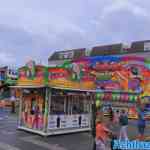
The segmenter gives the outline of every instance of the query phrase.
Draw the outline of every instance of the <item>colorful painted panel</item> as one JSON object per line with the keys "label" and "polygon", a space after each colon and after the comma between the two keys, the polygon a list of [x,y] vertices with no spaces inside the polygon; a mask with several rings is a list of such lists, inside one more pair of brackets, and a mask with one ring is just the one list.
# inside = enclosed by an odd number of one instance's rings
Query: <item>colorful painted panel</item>
{"label": "colorful painted panel", "polygon": [[39,130],[43,130],[44,126],[44,115],[45,117],[44,113],[45,109],[44,91],[41,89],[37,90],[39,91],[34,91],[34,94],[33,91],[27,89],[23,91],[22,106],[21,122],[21,126],[27,127],[33,129]]}
{"label": "colorful painted panel", "polygon": [[[150,64],[150,60],[143,58],[145,57],[129,56],[98,56],[94,57],[86,57],[81,59],[70,61],[65,61],[61,66],[53,67],[54,68],[48,67],[48,68],[43,66],[29,65],[33,67],[26,67],[20,68],[18,84],[35,85],[46,85],[48,80],[49,86],[53,87],[73,89],[92,90],[97,90],[103,92],[115,92],[136,93],[141,94],[144,96],[149,95],[150,91]],[[30,77],[27,75],[32,74]],[[28,64],[34,64],[33,62]]]}
{"label": "colorful painted panel", "polygon": [[[97,56],[95,57],[86,57],[81,59],[66,63],[66,62],[62,65],[61,65],[59,69],[62,67],[63,71],[57,72],[57,79],[55,78],[55,82],[53,85],[54,87],[55,83],[58,88],[61,83],[60,87],[69,88],[90,89],[95,89],[103,92],[108,91],[112,91],[136,93],[143,93],[144,95],[145,91],[148,95],[149,90],[150,76],[149,61],[142,57],[132,56],[124,56],[120,57],[112,56]],[[57,71],[52,70],[51,74],[52,74]],[[65,75],[65,69],[67,73]],[[53,82],[53,78],[52,80],[49,82]],[[85,85],[87,86],[82,86]]]}
{"label": "colorful painted panel", "polygon": [[[30,62],[29,64],[23,67],[19,69],[19,76],[18,85],[35,85],[33,86],[45,85],[47,80],[46,79],[46,67],[39,65],[35,65],[35,64]],[[28,66],[29,65],[29,68]]]}

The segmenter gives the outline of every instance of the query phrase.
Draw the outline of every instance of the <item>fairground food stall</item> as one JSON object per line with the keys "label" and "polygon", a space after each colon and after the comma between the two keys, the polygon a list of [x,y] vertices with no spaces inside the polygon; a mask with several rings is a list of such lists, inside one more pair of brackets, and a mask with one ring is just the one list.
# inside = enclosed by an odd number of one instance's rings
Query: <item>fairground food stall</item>
{"label": "fairground food stall", "polygon": [[134,108],[136,103],[144,97],[149,96],[150,74],[149,63],[150,65],[150,60],[146,59],[142,57],[130,56],[124,56],[120,57],[114,56],[100,56],[98,57],[87,57],[80,59],[71,61],[65,61],[62,65],[55,67],[48,67],[37,65],[32,61],[31,61],[25,66],[19,69],[19,77],[16,86],[12,88],[18,89],[19,88],[21,92],[20,101],[20,107],[19,128],[44,135],[57,134],[90,130],[91,116],[91,105],[93,100],[96,100],[96,104],[109,101],[114,104],[114,107],[118,106],[118,108],[126,104],[126,107],[131,107],[132,109],[131,113],[134,113]]}
{"label": "fairground food stall", "polygon": [[[13,89],[20,89],[20,104],[19,117],[18,128],[45,136],[49,135],[60,134],[70,133],[74,132],[89,131],[91,126],[91,107],[93,91],[88,90],[76,89],[71,89],[67,80],[64,84],[64,87],[60,86],[54,87],[54,79],[58,78],[58,75],[61,82],[64,80],[63,73],[56,74],[57,70],[58,69],[52,70],[55,68],[50,68],[50,70],[44,66],[36,65],[31,60],[27,65],[19,69],[19,78],[17,82],[16,86],[12,86]],[[53,80],[53,83],[50,82]]]}

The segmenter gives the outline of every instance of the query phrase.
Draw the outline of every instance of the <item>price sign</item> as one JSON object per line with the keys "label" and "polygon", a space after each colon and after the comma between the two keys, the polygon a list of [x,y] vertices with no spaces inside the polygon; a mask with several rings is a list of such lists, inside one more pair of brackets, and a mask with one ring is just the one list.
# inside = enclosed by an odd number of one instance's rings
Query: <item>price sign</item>
{"label": "price sign", "polygon": [[72,127],[79,127],[79,115],[72,115]]}
{"label": "price sign", "polygon": [[81,120],[81,127],[88,127],[89,125],[90,116],[85,114],[80,116],[82,117]]}
{"label": "price sign", "polygon": [[51,115],[50,117],[49,115],[48,124],[48,129],[57,129],[57,117],[59,116],[55,115]]}
{"label": "price sign", "polygon": [[61,115],[60,118],[60,128],[67,128],[68,118],[66,115]]}

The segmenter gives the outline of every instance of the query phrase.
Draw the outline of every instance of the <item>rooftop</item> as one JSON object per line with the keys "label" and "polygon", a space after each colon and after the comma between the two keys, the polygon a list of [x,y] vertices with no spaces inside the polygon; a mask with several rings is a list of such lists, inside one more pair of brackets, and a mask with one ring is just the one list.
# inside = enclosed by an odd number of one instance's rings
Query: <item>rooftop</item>
{"label": "rooftop", "polygon": [[80,48],[78,49],[74,49],[61,51],[57,51],[52,54],[49,58],[48,60],[51,61],[59,60],[72,59],[77,59],[77,58],[85,56],[85,53],[86,49],[84,48]]}
{"label": "rooftop", "polygon": [[[102,45],[96,46],[92,48],[89,54],[89,56],[93,56],[110,55],[115,55],[128,54],[132,54],[141,53],[150,52],[150,40],[144,40],[142,41],[136,41],[129,43],[131,44],[126,45],[123,43],[119,43],[106,45]],[[49,58],[48,61],[58,61],[68,59],[66,60],[76,59],[81,57],[86,56],[87,52],[86,48],[80,48],[78,49],[74,49],[61,51],[57,51],[52,54]]]}

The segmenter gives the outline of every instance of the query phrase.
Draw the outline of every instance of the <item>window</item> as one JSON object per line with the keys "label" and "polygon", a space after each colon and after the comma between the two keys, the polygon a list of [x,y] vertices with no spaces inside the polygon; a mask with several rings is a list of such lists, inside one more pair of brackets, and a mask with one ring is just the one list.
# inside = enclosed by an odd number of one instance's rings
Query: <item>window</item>
{"label": "window", "polygon": [[69,99],[70,106],[69,106],[71,109],[71,114],[82,114],[90,112],[90,106],[91,108],[90,103],[90,99],[89,101],[88,96],[82,95],[74,95],[70,101]]}
{"label": "window", "polygon": [[146,42],[148,43],[144,43],[144,51],[150,51],[150,42]]}
{"label": "window", "polygon": [[59,53],[59,58],[62,59],[72,59],[74,54],[73,51],[68,51],[70,52],[65,52]]}
{"label": "window", "polygon": [[86,114],[90,112],[91,110],[91,106],[90,97],[91,96],[80,93],[79,94],[77,93],[71,92],[73,93],[66,92],[68,93],[62,93],[59,91],[55,92],[57,91],[54,92],[53,90],[52,94],[50,108],[50,114],[66,114],[70,115],[79,114]]}
{"label": "window", "polygon": [[51,104],[50,113],[53,114],[64,114],[65,113],[64,106],[64,98],[66,97],[62,96],[52,96],[51,100]]}

